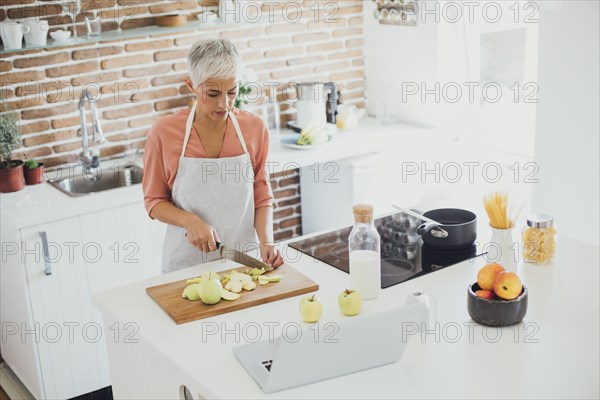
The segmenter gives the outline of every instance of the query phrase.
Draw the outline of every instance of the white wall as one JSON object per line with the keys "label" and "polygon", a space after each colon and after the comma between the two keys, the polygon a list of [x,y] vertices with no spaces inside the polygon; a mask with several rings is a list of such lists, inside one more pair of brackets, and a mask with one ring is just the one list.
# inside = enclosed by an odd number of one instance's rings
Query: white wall
{"label": "white wall", "polygon": [[[369,114],[375,116],[377,107],[382,107],[381,100],[392,98],[401,99],[402,82],[426,82],[432,84],[438,80],[438,27],[434,22],[420,23],[415,26],[405,26],[381,25],[372,15],[377,6],[369,0],[365,5],[365,33],[366,37],[365,48],[367,76],[367,86],[368,110]],[[435,107],[435,102],[422,103],[419,96],[411,96],[408,102],[399,104],[397,108],[399,117],[408,121],[434,125],[434,113],[430,110]]]}
{"label": "white wall", "polygon": [[540,168],[540,183],[533,187],[533,210],[553,214],[562,234],[590,243],[598,245],[600,220],[599,213],[599,108],[599,69],[599,3],[595,1],[575,1],[561,2],[559,6],[541,8],[539,34],[539,98],[536,135],[535,158]]}

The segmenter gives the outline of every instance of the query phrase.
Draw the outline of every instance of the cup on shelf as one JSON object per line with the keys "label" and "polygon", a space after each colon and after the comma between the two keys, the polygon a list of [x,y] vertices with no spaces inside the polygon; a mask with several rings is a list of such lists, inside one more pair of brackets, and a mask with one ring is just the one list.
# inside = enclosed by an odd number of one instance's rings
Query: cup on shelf
{"label": "cup on shelf", "polygon": [[25,26],[29,27],[29,32],[26,32],[24,36],[26,45],[33,46],[45,46],[47,43],[47,33],[49,29],[49,25],[47,20],[30,20],[25,22]]}
{"label": "cup on shelf", "polygon": [[102,30],[101,21],[101,16],[97,14],[96,10],[92,10],[90,15],[86,15],[84,18],[86,26],[88,36],[96,36],[100,35]]}
{"label": "cup on shelf", "polygon": [[30,27],[23,24],[18,21],[9,21],[5,22],[0,22],[0,34],[5,48],[12,49],[18,49],[22,48],[23,40],[23,35],[30,32]]}

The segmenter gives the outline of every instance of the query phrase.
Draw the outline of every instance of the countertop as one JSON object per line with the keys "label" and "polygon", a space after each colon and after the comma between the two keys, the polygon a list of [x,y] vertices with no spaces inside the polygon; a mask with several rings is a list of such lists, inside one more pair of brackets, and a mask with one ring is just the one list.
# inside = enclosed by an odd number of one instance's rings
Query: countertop
{"label": "countertop", "polygon": [[[39,185],[27,186],[19,192],[0,194],[0,205],[3,217],[9,217],[17,228],[21,228],[129,204],[142,201],[144,196],[140,184],[78,197],[71,197],[50,186],[50,184],[44,183]],[[310,150],[296,150],[282,146],[278,139],[293,132],[289,130],[282,130],[281,134],[272,140],[268,162],[269,173],[273,173],[323,162],[378,152],[379,147],[378,142],[369,138],[372,133],[388,135],[388,130],[378,128],[378,124],[373,121],[365,121],[362,127],[354,131],[338,131],[330,142]],[[138,154],[118,159],[101,162],[102,173],[111,173],[111,168],[129,163],[143,166],[142,155]],[[82,173],[79,165],[62,168],[54,172],[50,170],[45,172],[46,179],[58,178]]]}
{"label": "countertop", "polygon": [[[467,286],[476,280],[477,272],[486,262],[480,257],[383,290],[377,299],[364,302],[363,315],[403,304],[408,294],[422,289],[436,300],[437,322],[434,332],[412,337],[403,358],[396,363],[268,395],[262,392],[232,354],[232,347],[238,344],[233,334],[223,340],[219,334],[202,339],[203,329],[210,325],[235,331],[236,325],[278,323],[274,335],[280,334],[282,325],[292,322],[305,326],[297,312],[301,296],[177,326],[144,291],[147,287],[198,275],[205,270],[221,270],[234,266],[231,262],[216,262],[186,269],[94,295],[92,300],[107,320],[134,323],[137,328],[136,337],[141,343],[131,346],[143,346],[153,353],[153,362],[163,362],[191,376],[199,393],[206,398],[550,398],[599,398],[599,248],[560,236],[558,253],[553,263],[542,266],[529,264],[519,265],[518,274],[529,290],[529,306],[524,321],[516,326],[504,328],[485,328],[473,322],[467,313]],[[324,305],[323,322],[346,318],[338,311],[337,296],[349,283],[349,275],[283,245],[284,255],[289,264],[318,283],[321,287],[317,293]],[[151,396],[151,388],[134,388],[142,395]]]}

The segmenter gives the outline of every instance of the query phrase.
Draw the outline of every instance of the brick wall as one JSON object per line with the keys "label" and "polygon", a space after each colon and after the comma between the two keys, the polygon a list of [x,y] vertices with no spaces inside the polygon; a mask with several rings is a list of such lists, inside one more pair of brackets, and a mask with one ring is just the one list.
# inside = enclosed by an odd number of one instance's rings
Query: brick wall
{"label": "brick wall", "polygon": [[[288,82],[319,81],[335,81],[342,91],[344,102],[364,106],[365,88],[362,0],[325,1],[301,0],[289,2],[262,3],[262,16],[273,16],[273,21],[257,22],[242,21],[232,25],[207,27],[166,34],[157,29],[155,34],[133,38],[0,54],[1,111],[18,110],[24,146],[14,154],[19,158],[37,158],[48,165],[77,161],[81,146],[77,101],[83,88],[88,87],[96,96],[96,103],[108,141],[100,149],[102,158],[143,149],[148,131],[156,119],[188,106],[192,97],[181,79],[187,74],[186,58],[189,47],[197,39],[210,37],[231,39],[240,51],[245,65],[254,70],[265,97],[268,93],[266,82],[279,82],[279,99],[283,123],[294,118],[293,107],[282,90]],[[84,10],[96,8],[102,11],[103,31],[124,30],[154,25],[156,15],[187,13],[190,21],[216,1],[99,0],[88,2],[84,1]],[[272,176],[276,199],[275,220],[277,238],[282,239],[300,234],[299,183],[297,172]],[[17,19],[38,18],[49,20],[51,32],[59,28],[70,29],[70,17],[61,13],[58,1],[38,0],[3,0],[0,10],[0,20],[7,18]],[[78,34],[85,34],[83,11],[76,19]],[[250,111],[260,112],[260,100],[247,106]]]}

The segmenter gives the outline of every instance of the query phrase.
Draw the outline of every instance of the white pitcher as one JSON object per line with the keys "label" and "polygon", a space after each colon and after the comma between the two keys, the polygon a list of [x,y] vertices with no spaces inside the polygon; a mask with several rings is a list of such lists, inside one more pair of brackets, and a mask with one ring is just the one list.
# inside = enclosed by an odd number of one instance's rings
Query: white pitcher
{"label": "white pitcher", "polygon": [[49,29],[48,21],[44,20],[31,20],[25,22],[25,25],[29,27],[30,31],[25,33],[25,41],[27,45],[34,46],[45,46],[47,43],[47,33]]}
{"label": "white pitcher", "polygon": [[0,22],[0,34],[5,48],[13,49],[17,49],[22,48],[23,33],[29,33],[30,28],[21,23],[17,21],[10,21],[6,22]]}

